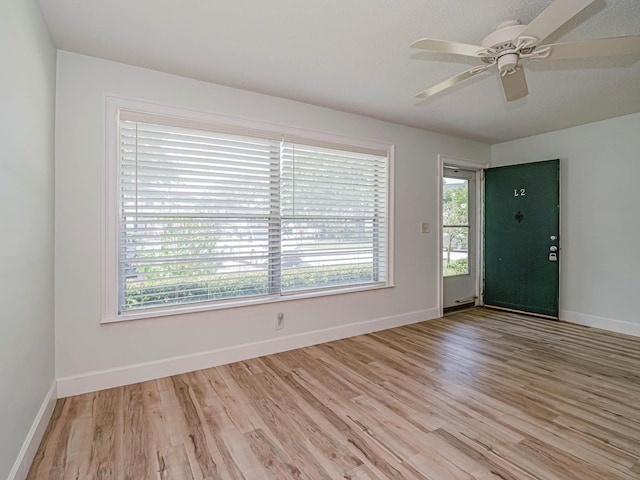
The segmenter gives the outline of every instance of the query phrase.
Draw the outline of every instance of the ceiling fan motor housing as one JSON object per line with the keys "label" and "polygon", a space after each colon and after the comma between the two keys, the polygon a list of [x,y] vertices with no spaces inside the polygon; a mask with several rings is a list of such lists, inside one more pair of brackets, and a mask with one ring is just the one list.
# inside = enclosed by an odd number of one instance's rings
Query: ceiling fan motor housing
{"label": "ceiling fan motor housing", "polygon": [[483,60],[489,63],[497,62],[499,70],[503,75],[515,72],[518,63],[519,57],[516,46],[514,42],[525,29],[528,25],[523,25],[517,20],[510,20],[504,22],[497,26],[496,30],[483,39],[482,46],[486,48],[489,53]]}
{"label": "ceiling fan motor housing", "polygon": [[517,20],[509,20],[497,25],[496,30],[483,39],[482,46],[488,49],[499,50],[511,47],[512,49],[514,46],[513,41],[518,38],[528,25],[523,25]]}

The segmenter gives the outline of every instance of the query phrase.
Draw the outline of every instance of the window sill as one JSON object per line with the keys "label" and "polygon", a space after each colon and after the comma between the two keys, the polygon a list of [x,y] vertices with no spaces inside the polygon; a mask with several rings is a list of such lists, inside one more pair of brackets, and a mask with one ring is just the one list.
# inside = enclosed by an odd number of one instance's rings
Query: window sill
{"label": "window sill", "polygon": [[324,297],[336,295],[394,288],[396,284],[376,284],[374,285],[339,288],[315,291],[310,291],[279,295],[254,297],[236,300],[235,299],[215,301],[196,305],[175,306],[175,307],[147,309],[142,311],[127,313],[117,316],[106,316],[100,320],[100,324],[116,323],[135,320],[186,314],[209,311],[251,306],[271,304],[303,299],[312,298]]}

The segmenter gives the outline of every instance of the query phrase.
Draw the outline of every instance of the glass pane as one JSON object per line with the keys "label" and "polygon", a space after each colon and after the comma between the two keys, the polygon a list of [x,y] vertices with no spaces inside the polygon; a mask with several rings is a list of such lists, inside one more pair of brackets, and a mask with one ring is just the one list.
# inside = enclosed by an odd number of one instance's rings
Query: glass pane
{"label": "glass pane", "polygon": [[120,127],[120,142],[119,312],[153,307],[211,301],[221,299],[271,294],[273,277],[270,273],[276,263],[271,254],[271,245],[279,239],[272,226],[272,216],[278,202],[274,199],[273,172],[279,169],[279,142],[261,139],[131,121],[122,121]]}
{"label": "glass pane", "polygon": [[380,282],[386,280],[386,242],[387,158],[373,155],[299,144],[285,143],[282,148],[280,199],[282,218],[281,265],[281,292],[286,293],[315,289]]}
{"label": "glass pane", "polygon": [[443,225],[468,225],[468,209],[469,205],[468,198],[468,180],[457,178],[445,177],[443,180]]}
{"label": "glass pane", "polygon": [[213,301],[221,299],[285,293],[309,289],[383,282],[387,275],[387,191],[388,157],[378,155],[289,143],[260,138],[120,119],[119,244],[119,312],[144,308]]}
{"label": "glass pane", "polygon": [[449,276],[469,274],[468,253],[469,227],[443,227],[443,276]]}
{"label": "glass pane", "polygon": [[379,253],[384,245],[380,245],[378,227],[373,220],[332,219],[328,218],[319,220],[295,221],[283,220],[282,263],[282,292],[344,285],[369,283],[378,281],[385,276],[384,264],[380,264]]}

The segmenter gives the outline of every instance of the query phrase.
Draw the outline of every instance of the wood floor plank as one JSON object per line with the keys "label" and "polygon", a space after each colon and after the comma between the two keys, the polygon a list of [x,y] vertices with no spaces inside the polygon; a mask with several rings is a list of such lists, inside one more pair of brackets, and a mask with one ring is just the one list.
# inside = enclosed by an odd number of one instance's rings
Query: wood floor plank
{"label": "wood floor plank", "polygon": [[123,478],[122,471],[123,464],[118,461],[122,453],[119,448],[122,443],[121,434],[122,430],[121,421],[123,414],[123,403],[124,387],[95,392],[95,397],[93,414],[95,419],[94,430],[90,443],[90,448],[88,452],[90,464],[88,468],[95,479]]}
{"label": "wood floor plank", "polygon": [[245,392],[238,386],[230,374],[228,369],[222,367],[217,369],[211,369],[203,370],[203,372],[209,379],[213,387],[219,396],[222,402],[222,407],[225,413],[233,424],[240,432],[245,433],[257,430],[265,430],[266,426],[257,413],[254,406],[249,402]]}
{"label": "wood floor plank", "polygon": [[298,442],[307,444],[307,447],[317,453],[323,467],[334,472],[340,472],[349,471],[362,465],[361,461],[355,456],[340,442],[331,435],[332,425],[328,424],[325,417],[319,416],[313,416],[309,414],[308,402],[301,402],[288,382],[294,381],[293,373],[280,367],[276,358],[261,359],[265,366],[265,371],[273,372],[275,381],[274,386],[277,390],[271,391],[272,395],[277,396],[282,400],[285,394],[286,415],[294,424],[297,429],[301,429],[305,434]]}
{"label": "wood floor plank", "polygon": [[[47,475],[57,470],[57,465],[54,464],[55,452],[64,444],[64,440],[60,438],[66,428],[72,428],[73,421],[67,420],[74,418],[68,416],[66,411],[72,399],[64,398],[57,401],[51,418],[43,436],[40,446],[32,462],[29,473],[29,478],[47,478]],[[59,475],[58,478],[64,478]]]}
{"label": "wood floor plank", "polygon": [[443,318],[203,370],[58,400],[27,479],[281,480],[286,479],[333,480],[628,480],[640,478],[640,338],[554,321],[499,311],[476,309]]}
{"label": "wood floor plank", "polygon": [[[266,467],[248,446],[243,433],[236,431],[226,431],[219,434],[219,441],[224,443],[235,465],[239,467],[240,473],[244,479],[249,480],[260,478],[265,479],[272,478],[272,476]],[[230,469],[232,475],[237,475],[234,469]]]}
{"label": "wood floor plank", "polygon": [[220,474],[217,466],[212,456],[212,453],[205,434],[206,422],[203,421],[203,417],[200,413],[192,395],[192,390],[185,376],[173,376],[171,378],[174,385],[174,391],[179,404],[179,410],[182,414],[187,428],[183,431],[186,436],[184,439],[187,453],[193,470],[198,477],[207,478],[219,478]]}
{"label": "wood floor plank", "polygon": [[121,448],[126,449],[122,454],[123,462],[123,475],[126,480],[136,480],[140,478],[149,478],[151,475],[151,463],[149,459],[146,445],[148,434],[144,417],[143,398],[143,392],[141,384],[137,384],[124,387],[123,426]]}
{"label": "wood floor plank", "polygon": [[313,480],[312,476],[295,464],[287,453],[273,442],[260,430],[256,430],[245,434],[249,441],[249,445],[255,454],[272,474],[273,477],[279,479]]}
{"label": "wood floor plank", "polygon": [[505,457],[503,453],[509,449],[505,442],[485,433],[481,434],[481,427],[474,428],[471,435],[455,429],[451,432],[441,428],[434,432],[434,436],[440,437],[444,441],[452,447],[458,450],[475,461],[479,465],[484,468],[478,476],[481,478],[498,478],[504,480],[530,480],[534,478],[520,467]]}
{"label": "wood floor plank", "polygon": [[162,480],[195,480],[193,473],[184,444],[183,445],[172,446],[165,450],[157,451],[158,474],[158,478]]}

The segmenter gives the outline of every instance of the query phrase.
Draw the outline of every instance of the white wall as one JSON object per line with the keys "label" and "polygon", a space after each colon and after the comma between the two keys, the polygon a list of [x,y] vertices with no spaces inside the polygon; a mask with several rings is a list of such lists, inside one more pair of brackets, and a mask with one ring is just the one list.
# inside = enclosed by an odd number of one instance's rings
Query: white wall
{"label": "white wall", "polygon": [[0,5],[0,155],[0,215],[2,219],[0,239],[0,302],[2,306],[0,322],[0,478],[20,476],[20,460],[12,470],[15,460],[29,454],[21,449],[42,406],[49,403],[48,397],[54,378],[54,318],[53,306],[54,290],[53,221],[55,60],[56,53],[35,0],[4,0]]}
{"label": "white wall", "polygon": [[[353,333],[374,325],[344,328],[348,324],[381,319],[374,328],[431,318],[435,315],[438,255],[435,234],[420,234],[420,221],[437,221],[437,155],[441,153],[488,162],[491,153],[488,145],[423,131],[309,105],[206,83],[66,52],[59,52],[58,61],[56,156],[56,369],[61,395],[73,393],[233,359],[233,347],[254,342],[267,342],[244,350],[244,354],[258,353],[326,339],[333,335]],[[295,301],[101,325],[101,212],[105,122],[104,113],[105,93],[258,121],[395,143],[396,147],[395,250],[396,288]],[[274,320],[278,310],[285,313],[285,330],[274,331]],[[218,354],[198,357],[199,353],[230,348]],[[174,362],[156,363],[181,356],[189,356]],[[313,336],[310,332],[326,329],[330,332]]]}
{"label": "white wall", "polygon": [[561,159],[561,282],[560,317],[565,320],[640,336],[640,318],[637,313],[636,299],[640,289],[640,251],[637,246],[640,233],[638,190],[640,178],[640,113],[495,145],[492,148],[492,165],[496,166],[557,158]]}

